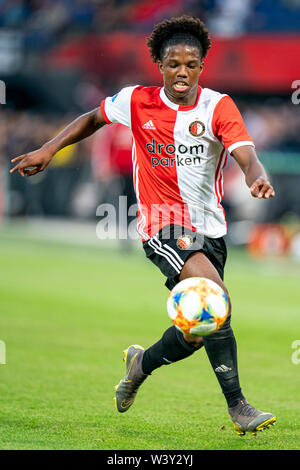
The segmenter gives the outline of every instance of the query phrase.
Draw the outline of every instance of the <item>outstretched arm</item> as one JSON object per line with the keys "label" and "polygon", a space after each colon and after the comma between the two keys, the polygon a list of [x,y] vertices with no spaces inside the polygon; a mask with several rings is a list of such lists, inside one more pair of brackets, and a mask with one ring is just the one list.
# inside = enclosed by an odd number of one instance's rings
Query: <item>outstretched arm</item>
{"label": "outstretched arm", "polygon": [[46,143],[39,149],[29,153],[21,155],[11,160],[11,162],[17,164],[9,171],[12,173],[18,171],[21,176],[30,176],[42,171],[47,167],[53,157],[58,151],[67,146],[78,142],[91,135],[104,125],[106,122],[101,113],[100,108],[97,108],[89,112],[80,116],[63,129],[58,135],[48,142]]}
{"label": "outstretched arm", "polygon": [[275,196],[275,192],[268,178],[265,170],[258,158],[254,147],[249,145],[245,145],[237,148],[231,153],[241,168],[245,175],[246,183],[250,189],[251,195],[254,197],[268,199]]}

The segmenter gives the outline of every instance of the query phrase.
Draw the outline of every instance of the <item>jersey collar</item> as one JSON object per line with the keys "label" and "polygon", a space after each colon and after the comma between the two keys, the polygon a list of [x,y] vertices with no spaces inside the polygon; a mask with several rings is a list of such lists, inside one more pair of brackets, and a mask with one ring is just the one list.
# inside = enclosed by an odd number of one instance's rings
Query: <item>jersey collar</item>
{"label": "jersey collar", "polygon": [[176,104],[171,101],[170,101],[165,92],[164,87],[161,88],[160,93],[160,97],[163,102],[169,107],[174,110],[179,111],[188,111],[192,110],[198,106],[199,101],[202,89],[199,85],[197,91],[197,97],[196,102],[194,105],[188,106],[180,105]]}

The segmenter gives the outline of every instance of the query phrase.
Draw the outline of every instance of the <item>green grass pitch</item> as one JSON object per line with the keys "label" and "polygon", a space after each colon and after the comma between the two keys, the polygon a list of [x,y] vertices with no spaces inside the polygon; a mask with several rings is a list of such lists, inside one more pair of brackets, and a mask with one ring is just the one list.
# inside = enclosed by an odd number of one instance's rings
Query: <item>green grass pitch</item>
{"label": "green grass pitch", "polygon": [[226,282],[231,293],[233,308],[233,326],[238,343],[240,376],[243,392],[252,405],[277,415],[277,425],[256,436],[239,437],[235,434],[219,386],[203,349],[182,362],[158,369],[143,385],[132,408],[126,414],[117,414],[113,401],[113,388],[124,374],[122,352],[129,344],[136,343],[148,347],[161,336],[162,332],[170,325],[165,306],[168,293],[159,270],[144,258],[143,251],[128,255],[92,247],[84,248],[49,242],[36,242],[19,236],[13,240],[0,236],[0,339],[6,343],[6,365],[0,365],[0,449],[138,449],[165,450],[238,449],[243,450],[300,449],[300,365],[292,362],[292,343],[300,338],[300,314],[299,264],[286,261],[263,262],[250,260],[243,251],[230,251],[226,272]]}

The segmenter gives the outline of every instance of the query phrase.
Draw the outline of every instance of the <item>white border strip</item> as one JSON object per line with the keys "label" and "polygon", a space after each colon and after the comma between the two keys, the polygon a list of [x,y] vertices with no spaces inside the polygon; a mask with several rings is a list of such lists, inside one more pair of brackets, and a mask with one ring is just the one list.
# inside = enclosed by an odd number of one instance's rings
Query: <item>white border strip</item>
{"label": "white border strip", "polygon": [[242,146],[247,146],[247,145],[251,146],[255,148],[253,141],[239,141],[241,142],[237,142],[229,146],[228,149],[230,153],[236,149]]}

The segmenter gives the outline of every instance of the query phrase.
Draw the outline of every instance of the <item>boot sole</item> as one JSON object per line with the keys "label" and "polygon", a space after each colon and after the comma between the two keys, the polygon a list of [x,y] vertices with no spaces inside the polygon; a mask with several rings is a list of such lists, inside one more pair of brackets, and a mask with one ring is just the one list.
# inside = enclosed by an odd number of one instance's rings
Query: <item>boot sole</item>
{"label": "boot sole", "polygon": [[239,436],[243,436],[248,432],[255,436],[257,433],[258,432],[265,431],[263,430],[268,429],[275,424],[276,420],[276,417],[274,416],[270,418],[257,426],[254,430],[248,431],[243,430],[237,423],[234,423],[234,428],[236,432]]}

